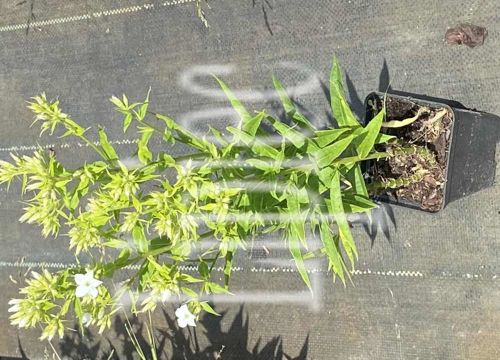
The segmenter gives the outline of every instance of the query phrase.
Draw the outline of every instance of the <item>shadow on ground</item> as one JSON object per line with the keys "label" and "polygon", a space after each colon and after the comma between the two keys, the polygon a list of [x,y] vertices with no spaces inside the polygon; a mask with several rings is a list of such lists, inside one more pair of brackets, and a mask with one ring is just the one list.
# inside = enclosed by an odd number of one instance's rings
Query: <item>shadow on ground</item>
{"label": "shadow on ground", "polygon": [[[158,359],[188,360],[307,360],[309,341],[307,336],[300,352],[296,357],[284,353],[281,336],[277,336],[265,343],[260,339],[253,345],[249,344],[249,322],[242,305],[226,332],[223,328],[223,320],[227,314],[223,313],[219,317],[208,315],[203,316],[196,328],[180,329],[177,325],[175,319],[169,316],[164,309],[161,315],[158,311],[156,316],[163,316],[164,326],[155,328],[156,352]],[[124,320],[116,316],[113,328],[115,333],[112,340],[86,329],[83,338],[79,332],[68,333],[56,346],[60,359],[86,360],[99,359],[103,360],[120,359],[133,360],[139,358],[133,342],[127,332]],[[150,347],[144,334],[145,323],[140,321],[137,317],[131,317],[129,321],[136,337],[147,359],[152,359]],[[25,350],[19,340],[19,350],[22,355],[21,359],[32,359],[25,355]],[[0,360],[15,360],[12,358],[0,358]],[[51,354],[47,359],[53,359]],[[202,342],[209,345],[201,345]],[[203,341],[198,340],[203,337]]]}

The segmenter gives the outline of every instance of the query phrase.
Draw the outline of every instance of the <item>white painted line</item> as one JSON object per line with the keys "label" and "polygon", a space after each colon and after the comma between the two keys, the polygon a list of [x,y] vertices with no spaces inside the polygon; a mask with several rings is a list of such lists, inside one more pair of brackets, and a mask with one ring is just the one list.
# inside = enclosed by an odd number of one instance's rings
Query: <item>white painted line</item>
{"label": "white painted line", "polygon": [[[41,148],[45,150],[52,148],[58,148],[65,149],[63,148],[82,147],[89,147],[89,145],[85,143],[74,142],[72,143],[52,144],[38,145],[15,145],[8,147],[0,147],[0,152],[10,152],[31,151],[35,151]],[[119,140],[114,140],[110,141],[111,144],[116,145],[129,145],[138,143],[139,139],[123,139]],[[101,144],[98,142],[93,143],[98,146]]]}
{"label": "white painted line", "polygon": [[148,3],[140,5],[118,8],[107,10],[90,13],[57,18],[35,21],[28,23],[15,24],[0,26],[0,32],[11,32],[25,30],[28,28],[35,28],[81,21],[126,14],[136,13],[157,8],[175,6],[189,3],[193,3],[197,0],[172,0],[170,1],[166,1],[160,4],[156,4]]}
{"label": "white painted line", "polygon": [[[426,277],[423,272],[417,271],[397,270],[377,271],[366,269],[364,270],[357,270],[351,271],[351,275],[369,275],[374,276],[397,277],[422,278]],[[12,262],[0,261],[0,267],[25,268],[45,268],[62,269],[70,267],[76,267],[77,264],[68,263],[46,262]],[[249,271],[255,273],[292,273],[296,272],[296,268],[280,267],[262,268],[252,267],[248,269],[240,267],[235,267],[231,270],[234,272],[240,272]],[[192,266],[181,266],[180,269],[184,271],[196,272],[198,267]],[[471,275],[467,274],[461,277],[467,279],[477,279],[483,276],[479,275]],[[326,273],[326,270],[320,269],[310,269],[308,273]],[[138,269],[140,265],[132,265],[126,268],[129,269]],[[217,267],[213,269],[217,272],[223,272],[223,267]]]}

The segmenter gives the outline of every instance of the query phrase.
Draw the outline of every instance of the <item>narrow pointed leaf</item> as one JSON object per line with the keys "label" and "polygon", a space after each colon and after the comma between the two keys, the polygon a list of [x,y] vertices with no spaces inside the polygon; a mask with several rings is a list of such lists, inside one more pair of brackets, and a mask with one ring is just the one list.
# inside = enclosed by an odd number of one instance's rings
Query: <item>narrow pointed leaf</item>
{"label": "narrow pointed leaf", "polygon": [[296,148],[300,148],[304,145],[306,141],[306,137],[301,133],[285,124],[278,120],[270,116],[266,117],[276,130],[286,139],[292,143]]}
{"label": "narrow pointed leaf", "polygon": [[314,127],[307,118],[300,113],[287,94],[283,86],[279,80],[273,75],[273,82],[274,86],[283,105],[286,114],[290,118],[295,122],[300,125],[309,129],[314,130]]}
{"label": "narrow pointed leaf", "polygon": [[364,132],[365,132],[363,140],[360,142],[356,148],[359,156],[362,157],[366,157],[373,149],[376,140],[380,132],[381,127],[385,114],[384,110],[382,110],[373,118],[365,128]]}
{"label": "narrow pointed leaf", "polygon": [[350,128],[346,127],[342,128],[316,131],[314,140],[318,146],[322,148],[330,144],[340,137],[342,135],[351,130]]}
{"label": "narrow pointed leaf", "polygon": [[375,143],[378,144],[386,143],[394,139],[396,139],[396,137],[394,136],[381,133],[379,133],[376,138]]}
{"label": "narrow pointed leaf", "polygon": [[240,101],[223,81],[216,77],[215,78],[226,95],[230,102],[232,106],[239,115],[241,120],[241,127],[239,128],[244,128],[245,124],[249,123],[253,120],[251,116]]}
{"label": "narrow pointed leaf", "polygon": [[231,274],[232,269],[233,253],[231,250],[226,253],[224,267],[223,273],[224,271],[224,283],[225,289],[228,289],[230,276]]}
{"label": "narrow pointed leaf", "polygon": [[345,285],[345,280],[343,260],[332,233],[327,219],[323,218],[320,224],[320,237],[322,242],[324,246],[325,252],[329,260],[329,266],[333,271],[342,281]]}
{"label": "narrow pointed leaf", "polygon": [[99,139],[101,147],[103,150],[108,160],[117,160],[118,158],[117,154],[113,147],[108,140],[107,136],[105,132],[101,127],[98,132],[99,132]]}
{"label": "narrow pointed leaf", "polygon": [[340,127],[346,126],[350,126],[359,127],[360,125],[351,110],[345,98],[341,69],[336,57],[334,57],[330,77],[330,91],[332,112],[337,122]]}
{"label": "narrow pointed leaf", "polygon": [[353,136],[349,134],[349,136],[337,141],[330,145],[321,149],[314,153],[314,156],[316,160],[318,165],[320,168],[325,167],[331,165],[333,161],[337,158],[343,153],[353,140]]}
{"label": "narrow pointed leaf", "polygon": [[288,243],[290,252],[294,260],[298,271],[302,279],[307,286],[312,291],[311,283],[305,265],[302,253],[300,247],[300,240],[296,237],[290,234],[288,236]]}
{"label": "narrow pointed leaf", "polygon": [[262,121],[267,115],[265,112],[260,112],[255,116],[251,118],[246,122],[242,122],[242,130],[248,133],[249,135],[254,136],[259,128]]}
{"label": "narrow pointed leaf", "polygon": [[354,264],[354,256],[358,257],[357,256],[357,251],[344,210],[342,199],[340,184],[340,173],[336,172],[333,177],[332,182],[330,186],[330,210],[336,221],[338,227],[340,239],[341,239],[343,246],[350,260],[352,265]]}

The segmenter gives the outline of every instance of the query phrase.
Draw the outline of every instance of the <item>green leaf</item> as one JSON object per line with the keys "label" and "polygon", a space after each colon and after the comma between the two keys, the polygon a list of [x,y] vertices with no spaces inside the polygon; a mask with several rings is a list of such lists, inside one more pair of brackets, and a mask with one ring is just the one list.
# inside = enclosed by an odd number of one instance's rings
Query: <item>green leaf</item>
{"label": "green leaf", "polygon": [[179,279],[183,281],[185,281],[189,283],[199,283],[204,281],[201,279],[196,278],[188,274],[184,273],[185,274],[180,275]]}
{"label": "green leaf", "polygon": [[149,88],[146,98],[142,104],[140,104],[139,110],[136,112],[135,112],[139,122],[140,121],[141,121],[146,117],[149,104],[149,95],[150,97],[151,88]]}
{"label": "green leaf", "polygon": [[118,156],[116,152],[108,140],[106,133],[105,133],[104,129],[100,128],[99,127],[98,133],[99,131],[99,137],[100,145],[104,152],[108,160],[117,160]]}
{"label": "green leaf", "polygon": [[291,100],[288,96],[283,86],[279,80],[273,75],[273,83],[276,90],[283,105],[285,111],[288,117],[298,124],[311,130],[315,129],[308,119],[299,112]]}
{"label": "green leaf", "polygon": [[258,159],[254,158],[246,160],[246,163],[255,168],[264,171],[264,174],[273,173],[277,173],[279,172],[281,168],[277,162],[271,162]]}
{"label": "green leaf", "polygon": [[303,134],[285,124],[278,120],[268,115],[267,119],[273,126],[283,137],[289,141],[297,148],[301,148],[305,143],[307,139]]}
{"label": "green leaf", "polygon": [[224,138],[221,132],[218,130],[210,126],[209,125],[209,129],[210,131],[218,142],[223,146],[228,146],[229,144]]}
{"label": "green leaf", "polygon": [[137,223],[134,227],[132,231],[132,236],[135,244],[136,244],[138,252],[143,253],[147,252],[148,250],[148,243],[144,230],[143,225],[139,223]]}
{"label": "green leaf", "polygon": [[81,322],[83,315],[83,313],[80,300],[78,297],[75,297],[74,304],[74,308],[75,314],[80,321]]}
{"label": "green leaf", "polygon": [[207,284],[208,287],[212,294],[231,294],[228,290],[216,283],[211,282]]}
{"label": "green leaf", "polygon": [[209,270],[208,264],[204,261],[201,261],[201,259],[198,265],[198,271],[203,278],[208,279],[210,275]]}
{"label": "green leaf", "polygon": [[232,266],[233,256],[233,252],[228,250],[225,256],[224,271],[223,269],[224,275],[224,285],[226,289],[228,289],[230,276],[231,276]]}
{"label": "green leaf", "polygon": [[233,127],[228,127],[227,130],[234,135],[234,141],[242,141],[245,145],[249,146],[254,153],[260,156],[268,157],[277,160],[280,156],[280,152],[276,149],[269,145],[241,130]]}
{"label": "green leaf", "polygon": [[258,114],[247,121],[242,123],[242,130],[249,134],[249,135],[254,136],[259,128],[262,121],[266,116],[267,114],[264,112],[259,112]]}
{"label": "green leaf", "polygon": [[220,314],[215,311],[207,302],[200,302],[200,305],[203,309],[205,311],[208,313],[212,314],[216,316],[220,316]]}
{"label": "green leaf", "polygon": [[300,240],[293,236],[289,235],[288,240],[289,249],[292,256],[295,262],[298,271],[302,279],[307,286],[312,292],[312,288],[311,284],[304,261],[300,247]]}
{"label": "green leaf", "polygon": [[125,133],[128,129],[131,123],[132,123],[133,117],[132,113],[128,112],[130,113],[125,114],[124,118],[123,119],[123,130]]}
{"label": "green leaf", "polygon": [[329,260],[329,266],[333,271],[342,281],[345,284],[344,266],[342,257],[331,231],[328,220],[323,217],[320,223],[320,237],[322,242],[324,246],[325,252]]}
{"label": "green leaf", "polygon": [[243,130],[249,123],[252,123],[252,118],[241,102],[240,102],[234,94],[224,82],[215,76],[214,76],[217,81],[229,100],[232,106],[236,111],[239,115],[241,120],[241,126],[238,127]]}
{"label": "green leaf", "polygon": [[334,173],[338,171],[338,170],[332,167],[325,167],[318,172],[318,177],[321,182],[328,188],[329,188],[330,184],[333,180],[333,177]]}
{"label": "green leaf", "polygon": [[287,197],[287,205],[288,209],[287,213],[289,216],[289,238],[292,237],[299,239],[305,249],[307,249],[307,245],[305,233],[305,221],[304,221],[307,217],[307,212],[301,212],[300,205],[301,201],[301,197],[299,194],[299,190],[295,188],[295,191],[288,192]]}
{"label": "green leaf", "polygon": [[349,126],[357,127],[361,126],[353,114],[346,100],[343,86],[342,73],[338,62],[335,56],[334,58],[330,76],[330,91],[332,112],[337,122],[340,127]]}
{"label": "green leaf", "polygon": [[358,162],[354,167],[349,170],[345,176],[346,180],[350,183],[352,187],[352,191],[357,194],[368,198],[368,189],[367,191],[365,180]]}
{"label": "green leaf", "polygon": [[196,299],[198,296],[198,294],[194,291],[189,288],[185,287],[181,287],[181,291],[186,295],[191,298]]}
{"label": "green leaf", "polygon": [[301,244],[307,248],[305,233],[305,222],[301,218],[300,205],[297,193],[292,191],[288,193],[287,200],[287,213],[289,216],[288,223],[288,228],[286,232],[289,250],[295,262],[298,271],[304,282],[312,292],[312,288],[301,250]]}
{"label": "green leaf", "polygon": [[123,240],[117,239],[112,239],[103,243],[103,245],[109,247],[119,249],[124,249],[129,248],[129,246],[128,242]]}
{"label": "green leaf", "polygon": [[127,106],[118,98],[114,96],[113,95],[110,99],[111,102],[116,106],[118,110],[125,111],[127,110]]}
{"label": "green leaf", "polygon": [[155,113],[155,117],[159,120],[163,121],[166,126],[164,139],[171,140],[170,133],[172,130],[176,132],[178,140],[185,144],[189,145],[198,149],[205,152],[210,153],[209,149],[207,147],[207,141],[200,138],[178,124],[174,120],[167,116],[161,114]]}
{"label": "green leaf", "polygon": [[373,148],[377,138],[379,135],[382,123],[386,112],[382,110],[373,118],[365,128],[364,133],[364,137],[362,141],[356,146],[357,152],[360,157],[365,157],[371,152]]}
{"label": "green leaf", "polygon": [[322,168],[331,165],[333,161],[341,155],[351,143],[353,139],[353,135],[349,135],[349,136],[337,141],[332,144],[317,151],[313,154],[316,160],[319,167]]}
{"label": "green leaf", "polygon": [[342,196],[342,200],[345,213],[360,213],[367,212],[374,208],[379,207],[372,201],[369,198],[355,194],[347,194],[343,193]]}
{"label": "green leaf", "polygon": [[148,147],[148,144],[151,137],[155,129],[144,127],[141,128],[142,135],[140,140],[138,143],[138,157],[140,161],[144,164],[147,164],[152,161],[153,157],[152,153],[151,152]]}
{"label": "green leaf", "polygon": [[318,146],[322,148],[332,143],[333,142],[342,135],[347,132],[352,130],[352,129],[348,127],[343,127],[345,128],[323,130],[317,131],[316,131],[314,140]]}
{"label": "green leaf", "polygon": [[396,136],[389,135],[381,133],[379,133],[375,141],[376,144],[381,144],[386,143],[394,139],[396,139]]}
{"label": "green leaf", "polygon": [[352,265],[354,264],[354,256],[358,257],[356,248],[344,210],[342,199],[342,196],[340,180],[340,172],[335,172],[333,179],[330,185],[330,210],[336,221],[338,227],[340,239],[341,239],[343,246],[350,260]]}

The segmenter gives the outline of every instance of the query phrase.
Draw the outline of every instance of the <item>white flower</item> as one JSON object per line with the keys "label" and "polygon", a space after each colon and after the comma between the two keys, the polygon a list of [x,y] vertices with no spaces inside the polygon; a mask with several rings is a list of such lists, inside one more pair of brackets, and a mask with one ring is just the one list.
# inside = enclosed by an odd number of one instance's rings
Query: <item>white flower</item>
{"label": "white flower", "polygon": [[8,312],[16,312],[20,310],[21,309],[20,305],[21,299],[11,299],[8,303],[9,305],[13,305],[8,309]]}
{"label": "white flower", "polygon": [[184,328],[188,325],[193,327],[196,326],[195,319],[195,315],[194,315],[189,311],[188,306],[185,304],[178,308],[175,312],[175,313],[179,327]]}
{"label": "white flower", "polygon": [[83,297],[89,294],[93,298],[97,298],[98,292],[97,288],[102,284],[102,281],[95,279],[93,275],[93,271],[87,271],[87,274],[75,274],[75,281],[77,285],[76,292],[76,297]]}
{"label": "white flower", "polygon": [[92,320],[92,316],[91,314],[86,312],[82,316],[82,324],[86,327],[87,327],[91,324]]}

